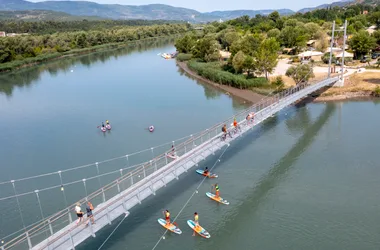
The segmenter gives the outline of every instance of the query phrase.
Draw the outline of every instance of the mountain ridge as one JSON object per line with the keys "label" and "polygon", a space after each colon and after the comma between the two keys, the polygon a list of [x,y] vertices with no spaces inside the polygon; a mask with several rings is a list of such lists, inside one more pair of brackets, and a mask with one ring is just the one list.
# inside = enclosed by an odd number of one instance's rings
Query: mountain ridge
{"label": "mountain ridge", "polygon": [[[195,22],[206,22],[233,19],[245,15],[252,17],[258,14],[263,15],[267,15],[274,11],[278,11],[280,15],[288,15],[295,14],[295,11],[288,9],[275,9],[253,10],[228,10],[224,11],[200,12],[192,9],[180,7],[176,7],[164,4],[132,5],[110,4],[101,4],[89,1],[76,1],[66,0],[53,1],[31,2],[24,0],[0,0],[0,11],[24,11],[39,10],[60,12],[66,13],[72,16],[97,17],[108,19],[122,19],[126,20],[130,19],[151,20],[165,20],[174,21],[172,20]],[[345,0],[310,8],[304,8],[298,11],[302,13],[320,8],[325,8],[331,6],[344,6],[355,0]],[[0,18],[2,17],[0,12]]]}

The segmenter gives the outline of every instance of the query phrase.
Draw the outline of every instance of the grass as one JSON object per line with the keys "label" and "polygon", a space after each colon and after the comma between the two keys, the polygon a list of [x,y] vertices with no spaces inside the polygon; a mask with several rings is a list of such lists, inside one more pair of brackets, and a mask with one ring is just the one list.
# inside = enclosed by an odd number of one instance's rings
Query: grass
{"label": "grass", "polygon": [[373,72],[365,72],[363,73],[356,73],[352,75],[347,79],[345,81],[345,86],[343,87],[333,87],[327,90],[323,93],[322,92],[321,96],[329,96],[344,95],[348,93],[363,92],[374,95],[376,95],[376,89],[380,87],[380,71],[379,73]]}

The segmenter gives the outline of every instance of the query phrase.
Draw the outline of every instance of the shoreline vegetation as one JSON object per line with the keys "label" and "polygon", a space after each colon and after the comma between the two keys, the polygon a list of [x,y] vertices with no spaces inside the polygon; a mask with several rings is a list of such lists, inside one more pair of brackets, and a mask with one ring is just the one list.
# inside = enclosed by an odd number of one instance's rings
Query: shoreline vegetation
{"label": "shoreline vegetation", "polygon": [[159,24],[161,25],[141,26],[118,26],[108,29],[98,29],[94,27],[95,30],[62,32],[51,34],[32,34],[13,37],[0,37],[0,73],[4,73],[50,61],[72,56],[79,55],[105,50],[121,48],[137,42],[149,39],[175,36],[188,31],[189,27],[187,24]]}

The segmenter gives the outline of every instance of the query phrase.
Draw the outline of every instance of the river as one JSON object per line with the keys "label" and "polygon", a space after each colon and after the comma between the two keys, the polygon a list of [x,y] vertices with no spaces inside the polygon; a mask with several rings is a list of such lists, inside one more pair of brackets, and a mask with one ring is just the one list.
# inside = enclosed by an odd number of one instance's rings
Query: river
{"label": "river", "polygon": [[[376,192],[380,189],[378,161],[378,150],[380,118],[380,101],[356,101],[329,103],[310,103],[290,107],[271,118],[244,137],[231,144],[213,170],[217,175],[222,197],[230,202],[229,206],[218,205],[204,195],[216,180],[206,180],[185,207],[202,178],[191,171],[135,208],[101,249],[153,249],[165,230],[156,222],[164,209],[170,209],[173,218],[182,210],[177,220],[183,235],[166,234],[155,249],[332,249],[378,249],[380,245],[378,234],[380,201]],[[129,48],[121,51],[105,52],[45,65],[8,77],[9,81],[2,90],[4,94],[0,95],[1,141],[3,146],[0,152],[2,180],[8,180],[67,168],[122,155],[173,140],[201,130],[224,119],[245,106],[220,92],[181,75],[174,61],[163,60],[156,54],[173,51],[172,40],[137,49]],[[200,224],[210,232],[211,239],[192,237],[192,232],[186,222],[196,210],[200,214]],[[98,249],[122,218],[98,233],[96,238],[88,240],[77,249]],[[2,235],[7,235],[5,224],[12,222],[20,228],[20,221],[16,211],[8,218],[6,208],[1,214]],[[95,127],[108,118],[114,127],[110,133],[103,134]],[[223,151],[219,151],[200,165],[212,167]],[[143,129],[152,124],[157,130],[152,134]],[[11,194],[12,190],[4,191],[3,187],[0,192],[1,197]],[[21,77],[24,81],[15,85],[12,78]],[[44,179],[38,185],[49,185],[52,180]],[[28,204],[37,205],[34,197]],[[9,206],[4,200],[1,208]],[[84,190],[77,188],[80,196]],[[30,208],[38,213],[38,208]]]}

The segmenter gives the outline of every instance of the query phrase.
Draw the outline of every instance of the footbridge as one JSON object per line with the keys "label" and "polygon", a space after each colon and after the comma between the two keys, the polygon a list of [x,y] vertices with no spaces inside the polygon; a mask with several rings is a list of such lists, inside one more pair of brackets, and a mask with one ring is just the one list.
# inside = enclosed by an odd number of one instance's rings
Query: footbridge
{"label": "footbridge", "polygon": [[[312,84],[301,84],[272,96],[268,97],[222,122],[199,133],[183,138],[178,143],[172,142],[161,151],[156,148],[147,149],[147,154],[151,155],[151,160],[136,164],[130,164],[132,154],[105,161],[78,167],[75,170],[91,167],[97,169],[97,175],[86,179],[84,178],[74,182],[85,188],[85,194],[81,200],[72,200],[73,204],[68,206],[66,191],[70,184],[62,182],[62,176],[66,170],[23,179],[0,183],[0,189],[6,184],[13,192],[11,196],[0,198],[0,202],[11,199],[15,205],[23,225],[20,230],[6,236],[2,234],[1,250],[30,249],[34,250],[73,249],[88,238],[96,236],[97,232],[121,216],[128,216],[130,209],[141,203],[148,197],[156,194],[157,190],[165,187],[169,182],[178,180],[180,175],[197,165],[201,161],[223,148],[238,137],[242,136],[257,125],[281,110],[320,89],[335,84],[340,78],[334,77]],[[16,188],[19,182],[34,178],[44,178],[50,175],[60,179],[60,184],[51,186],[48,190],[53,190],[55,195],[62,193],[66,204],[65,208],[46,216],[47,205],[41,203],[42,194],[47,188],[24,193],[16,192]],[[27,226],[25,222],[27,215],[22,211],[20,198],[28,195],[36,197],[39,208],[39,219]],[[94,205],[93,215],[96,219],[96,225],[85,219],[83,223],[76,224],[75,204],[79,202],[83,209],[88,200]],[[221,128],[223,124],[230,125],[235,117],[241,129],[230,137],[223,139]],[[118,169],[110,173],[99,174],[99,165],[122,160],[124,168]],[[88,187],[91,180],[98,180],[100,188],[88,194]],[[100,185],[100,177],[111,176],[113,180],[106,185]],[[247,115],[254,112],[254,119],[250,121],[246,120]],[[174,152],[169,148],[171,143],[175,143]],[[129,166],[124,166],[126,161]]]}

